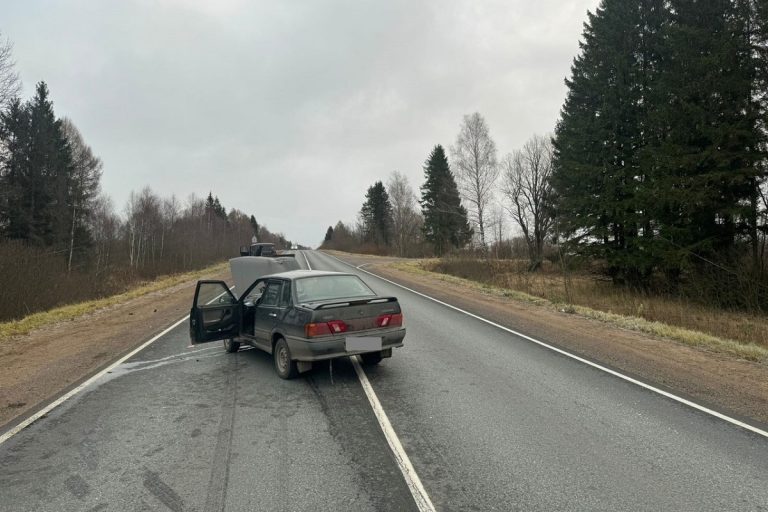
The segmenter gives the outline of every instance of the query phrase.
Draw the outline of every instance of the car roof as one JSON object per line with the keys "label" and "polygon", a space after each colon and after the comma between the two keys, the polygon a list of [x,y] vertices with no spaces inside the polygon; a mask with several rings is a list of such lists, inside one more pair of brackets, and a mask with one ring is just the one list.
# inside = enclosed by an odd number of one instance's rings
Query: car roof
{"label": "car roof", "polygon": [[302,270],[295,270],[279,273],[264,276],[260,279],[273,278],[279,278],[292,280],[301,278],[310,277],[332,276],[337,275],[355,275],[349,273],[329,271],[311,270]]}

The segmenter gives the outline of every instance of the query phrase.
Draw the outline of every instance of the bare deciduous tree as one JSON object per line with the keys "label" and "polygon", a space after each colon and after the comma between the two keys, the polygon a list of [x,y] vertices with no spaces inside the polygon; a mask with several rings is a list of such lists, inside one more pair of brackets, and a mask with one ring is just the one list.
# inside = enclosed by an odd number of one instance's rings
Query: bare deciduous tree
{"label": "bare deciduous tree", "polygon": [[99,276],[110,268],[112,256],[112,252],[113,247],[119,239],[121,223],[120,218],[115,214],[111,199],[103,194],[94,199],[91,214],[88,219],[88,228],[91,235],[94,248],[94,275]]}
{"label": "bare deciduous tree", "polygon": [[550,137],[535,135],[521,149],[507,155],[501,164],[504,169],[504,180],[503,191],[508,200],[507,209],[522,231],[527,244],[531,270],[535,270],[542,262],[544,242],[552,226],[552,219],[547,209],[547,201],[551,192],[550,178],[552,170],[552,145]]}
{"label": "bare deciduous tree", "polygon": [[487,124],[482,116],[478,112],[470,115],[465,115],[457,138],[456,145],[452,147],[453,167],[457,177],[458,187],[473,222],[477,225],[483,252],[487,255],[486,230],[486,210],[493,197],[494,186],[499,174],[496,145],[490,136]]}
{"label": "bare deciduous tree", "polygon": [[0,110],[5,109],[12,99],[16,98],[19,94],[21,89],[21,83],[18,74],[15,69],[15,63],[13,60],[13,46],[9,39],[1,40],[2,36],[0,33]]}
{"label": "bare deciduous tree", "polygon": [[87,145],[78,129],[68,118],[63,118],[62,123],[62,130],[70,149],[73,169],[69,185],[68,196],[71,202],[68,206],[72,214],[69,241],[68,272],[72,270],[72,259],[75,245],[76,231],[79,227],[84,226],[90,213],[93,202],[96,198],[99,191],[99,185],[103,167],[100,159],[94,155],[92,149]]}
{"label": "bare deciduous tree", "polygon": [[393,231],[392,241],[398,255],[402,257],[407,255],[410,248],[418,242],[421,222],[421,217],[417,207],[417,200],[414,192],[406,176],[394,170],[387,183],[387,189],[392,207]]}
{"label": "bare deciduous tree", "polygon": [[494,202],[490,208],[490,213],[489,217],[490,221],[487,227],[492,230],[493,238],[493,242],[494,258],[500,258],[501,256],[500,252],[504,241],[505,229],[505,215],[504,208],[499,202]]}

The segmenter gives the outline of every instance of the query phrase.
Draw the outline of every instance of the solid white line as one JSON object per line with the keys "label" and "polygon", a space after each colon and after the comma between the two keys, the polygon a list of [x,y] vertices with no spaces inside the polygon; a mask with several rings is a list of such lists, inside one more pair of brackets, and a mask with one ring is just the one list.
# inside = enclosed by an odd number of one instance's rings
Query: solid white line
{"label": "solid white line", "polygon": [[365,373],[359,363],[357,355],[349,358],[350,359],[375,415],[390,447],[400,470],[404,477],[418,508],[422,512],[434,512],[435,508],[430,499],[397,436]]}
{"label": "solid white line", "polygon": [[307,266],[307,270],[312,270],[311,266],[310,265],[307,257],[304,251],[301,252],[301,253],[305,260]]}
{"label": "solid white line", "polygon": [[[45,407],[0,436],[0,445],[32,424],[72,397],[84,390],[92,383],[118,366],[163,336],[188,319],[189,314],[182,318],[158,334],[98,373],[60,397],[56,400]],[[209,304],[225,293],[222,293],[207,303]],[[235,288],[233,285],[230,290]]]}
{"label": "solid white line", "polygon": [[[537,344],[541,346],[605,372],[624,380],[710,415],[762,436],[768,438],[768,432],[746,423],[696,403],[650,385],[626,375],[588,360],[566,351],[516,331],[450,304],[437,299],[360,268],[359,270],[384,281],[420,296],[462,313],[500,329]],[[357,268],[353,265],[327,253],[323,253],[350,267]]]}
{"label": "solid white line", "polygon": [[[350,359],[374,413],[402,474],[418,508],[422,512],[435,512],[435,508],[430,499],[407,455],[382,406],[356,356],[352,356]],[[306,256],[303,252],[307,265],[311,269]]]}
{"label": "solid white line", "polygon": [[189,318],[189,315],[187,315],[146,342],[87,380],[81,384],[17,425],[7,432],[0,436],[0,445],[39,419],[47,414],[70,398],[82,391],[95,381],[114,369],[116,367],[148,346],[169,332]]}

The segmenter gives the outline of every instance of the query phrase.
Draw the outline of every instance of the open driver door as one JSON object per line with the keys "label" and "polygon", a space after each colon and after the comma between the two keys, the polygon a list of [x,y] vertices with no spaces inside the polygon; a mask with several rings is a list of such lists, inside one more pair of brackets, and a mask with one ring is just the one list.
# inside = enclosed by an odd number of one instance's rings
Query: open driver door
{"label": "open driver door", "polygon": [[190,314],[190,336],[192,345],[225,339],[236,338],[239,334],[241,311],[241,305],[232,293],[226,283],[222,281],[214,281],[204,280],[197,283],[193,304]]}

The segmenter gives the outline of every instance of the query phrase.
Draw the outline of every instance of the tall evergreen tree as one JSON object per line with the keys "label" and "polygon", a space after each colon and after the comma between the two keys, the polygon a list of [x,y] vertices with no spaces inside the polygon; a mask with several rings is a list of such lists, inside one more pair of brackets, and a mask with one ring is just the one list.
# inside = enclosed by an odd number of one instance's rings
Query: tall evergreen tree
{"label": "tall evergreen tree", "polygon": [[2,222],[6,236],[49,245],[66,243],[70,237],[71,213],[69,209],[73,188],[74,168],[70,147],[62,129],[61,121],[56,119],[46,84],[42,81],[37,85],[35,97],[23,106],[17,101],[12,102],[7,113],[3,115],[3,136],[7,143],[8,151],[2,175],[3,185],[8,196],[5,202],[5,217]]}
{"label": "tall evergreen tree", "polygon": [[392,215],[392,206],[386,189],[381,181],[378,181],[367,190],[366,199],[362,207],[360,214],[363,227],[363,239],[367,242],[372,242],[379,246],[389,246],[391,241]]}
{"label": "tall evergreen tree", "polygon": [[421,188],[422,197],[420,202],[424,218],[424,236],[433,245],[435,253],[440,256],[452,248],[459,248],[464,246],[471,240],[472,232],[467,217],[467,210],[462,206],[456,182],[450,167],[444,150],[441,145],[436,145],[424,165],[425,181]]}
{"label": "tall evergreen tree", "polygon": [[331,226],[329,226],[326,232],[324,239],[325,242],[330,242],[333,238],[333,227]]}
{"label": "tall evergreen tree", "polygon": [[252,228],[254,236],[258,236],[259,232],[259,225],[254,215],[250,215],[250,224]]}
{"label": "tall evergreen tree", "polygon": [[754,92],[757,69],[748,29],[751,14],[746,2],[727,0],[670,0],[670,19],[666,32],[665,50],[654,119],[662,135],[653,151],[656,161],[652,192],[657,201],[658,243],[655,252],[663,255],[663,267],[672,278],[685,268],[713,258],[732,258],[738,239],[750,235],[756,221],[750,204],[761,176],[758,163],[765,155],[761,148],[765,138],[759,127],[759,107]]}
{"label": "tall evergreen tree", "polygon": [[69,194],[74,171],[70,148],[62,129],[61,120],[56,119],[47,86],[43,81],[37,84],[36,94],[29,103],[30,119],[29,173],[31,178],[29,193],[29,204],[33,221],[30,239],[39,239],[48,244],[64,244],[69,238],[70,217],[69,210]]}
{"label": "tall evergreen tree", "polygon": [[31,212],[25,206],[25,192],[30,181],[28,165],[28,159],[30,130],[29,109],[17,98],[11,101],[7,110],[0,112],[0,138],[6,150],[0,153],[0,234],[8,238],[23,239],[28,237],[31,229],[32,221]]}
{"label": "tall evergreen tree", "polygon": [[651,234],[648,199],[642,192],[642,184],[648,181],[649,164],[642,159],[638,150],[646,145],[648,136],[648,99],[657,80],[662,27],[665,17],[664,0],[645,0],[638,2],[626,2],[622,0],[603,0],[594,14],[589,13],[581,44],[581,53],[574,61],[571,78],[566,81],[569,91],[556,129],[553,182],[560,228],[576,238],[586,252],[605,259],[615,280],[638,282],[647,277],[653,266],[652,258],[644,249],[645,241]]}

